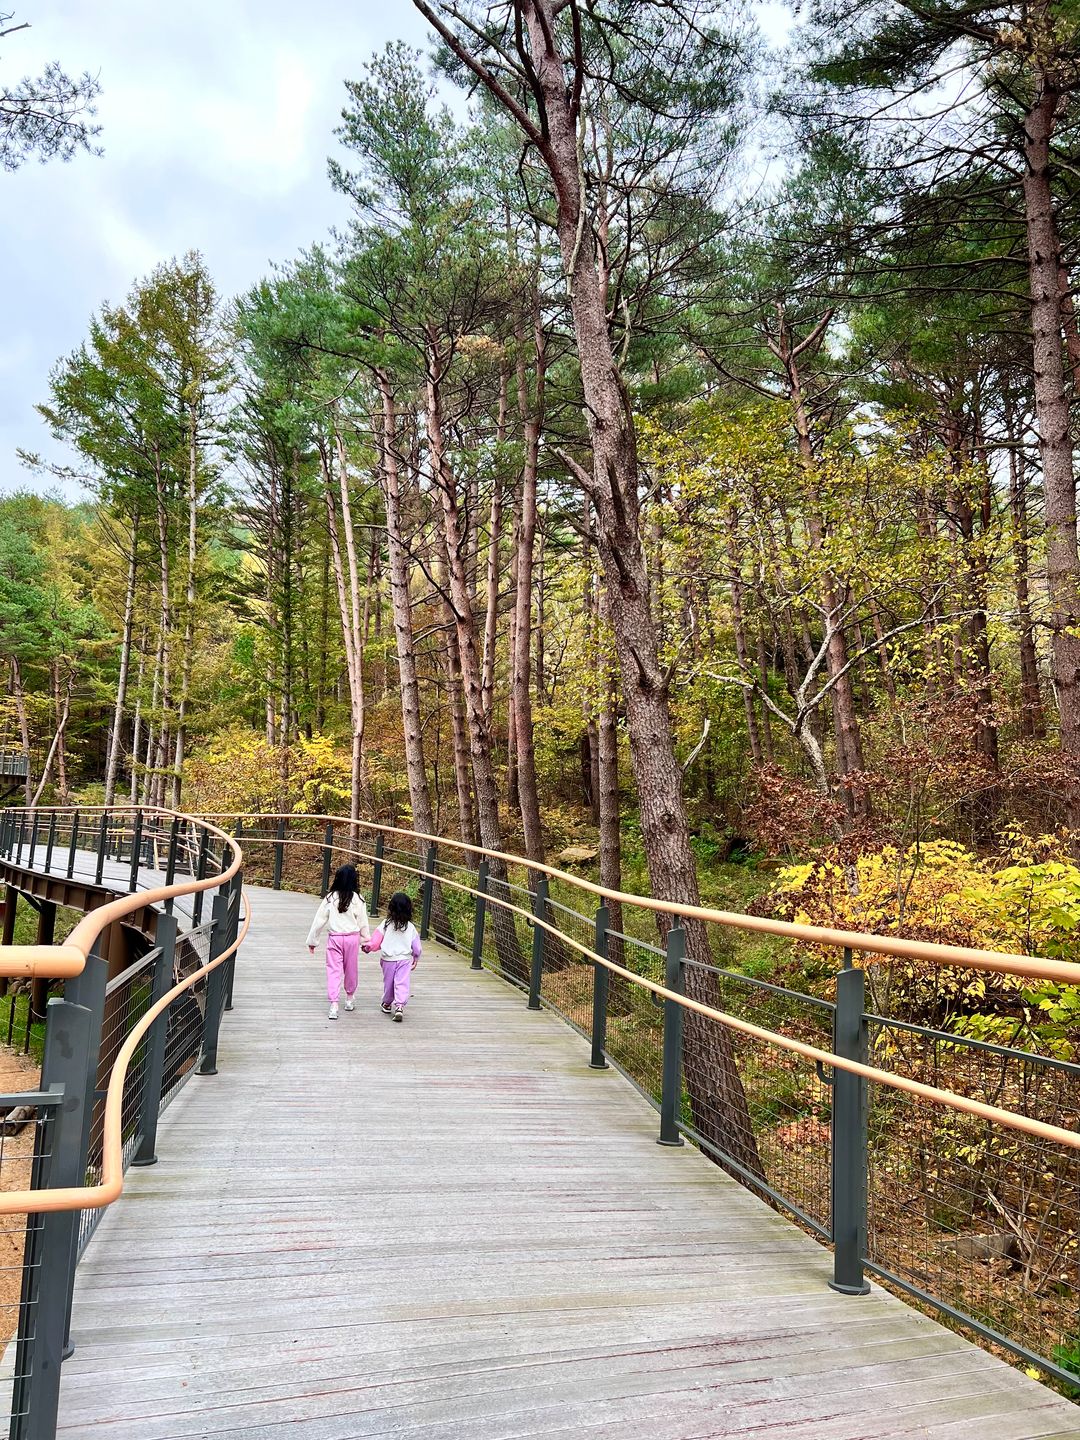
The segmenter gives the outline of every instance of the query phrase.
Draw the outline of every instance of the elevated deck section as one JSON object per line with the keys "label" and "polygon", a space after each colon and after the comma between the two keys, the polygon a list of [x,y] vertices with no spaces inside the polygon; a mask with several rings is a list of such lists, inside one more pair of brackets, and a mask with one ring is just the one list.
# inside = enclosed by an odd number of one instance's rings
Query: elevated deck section
{"label": "elevated deck section", "polygon": [[589,1071],[587,1045],[550,1014],[527,1011],[523,996],[453,953],[429,946],[404,1026],[379,1014],[375,960],[364,961],[358,1012],[327,1020],[320,961],[303,948],[314,902],[292,894],[253,890],[254,923],[237,968],[236,1007],[222,1033],[220,1074],[192,1081],[163,1117],[159,1164],[130,1174],[126,1196],[107,1213],[78,1271],[73,1326],[76,1354],[64,1364],[59,1435],[114,1439],[340,1440],[396,1434],[419,1440],[502,1440],[535,1435],[595,1440],[702,1440],[719,1435],[791,1440],[975,1440],[1060,1440],[1080,1436],[1080,1410],[878,1289],[861,1299],[829,1292],[829,1254],[692,1150],[657,1147],[654,1112],[615,1071]]}

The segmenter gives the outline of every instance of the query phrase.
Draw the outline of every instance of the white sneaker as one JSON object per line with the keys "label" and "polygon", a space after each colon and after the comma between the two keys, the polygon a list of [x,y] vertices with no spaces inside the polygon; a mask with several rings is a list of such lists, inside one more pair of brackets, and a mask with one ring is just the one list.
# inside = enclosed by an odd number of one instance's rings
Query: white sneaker
{"label": "white sneaker", "polygon": [[339,1010],[338,1004],[335,1002],[329,1007],[328,1018],[335,1021],[338,1018]]}
{"label": "white sneaker", "polygon": [[345,1011],[352,1012],[355,1010],[355,998],[351,995],[346,995],[344,1006]]}
{"label": "white sneaker", "polygon": [[399,1005],[395,1005],[393,1011],[392,1020],[401,1023],[404,1019],[404,1008]]}

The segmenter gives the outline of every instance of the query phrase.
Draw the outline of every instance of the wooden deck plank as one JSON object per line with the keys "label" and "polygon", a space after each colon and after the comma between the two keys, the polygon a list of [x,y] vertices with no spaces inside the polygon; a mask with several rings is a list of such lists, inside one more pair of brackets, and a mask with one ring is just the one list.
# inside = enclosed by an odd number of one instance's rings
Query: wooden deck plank
{"label": "wooden deck plank", "polygon": [[59,1435],[131,1440],[347,1440],[390,1435],[419,1440],[508,1440],[534,1436],[674,1440],[737,1436],[750,1440],[968,1440],[1080,1440],[1080,1411],[878,1289],[862,1300],[828,1291],[828,1254],[692,1151],[657,1147],[654,1114],[614,1072],[590,1072],[585,1044],[550,1015],[527,1012],[519,994],[446,952],[428,951],[405,1025],[393,1025],[376,1010],[376,964],[363,962],[360,1010],[331,1023],[325,1016],[321,965],[302,946],[314,903],[293,895],[253,891],[254,924],[237,972],[236,1007],[223,1024],[218,1076],[192,1079],[163,1118],[157,1167],[129,1173],[127,1195],[105,1217],[78,1273],[73,1329],[77,1350],[65,1366]]}

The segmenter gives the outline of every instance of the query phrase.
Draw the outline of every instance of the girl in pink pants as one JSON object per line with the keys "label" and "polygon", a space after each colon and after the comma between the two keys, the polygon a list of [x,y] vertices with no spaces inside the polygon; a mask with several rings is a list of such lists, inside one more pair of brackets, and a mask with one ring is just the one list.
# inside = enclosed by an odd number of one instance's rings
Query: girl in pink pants
{"label": "girl in pink pants", "polygon": [[319,907],[309,933],[307,942],[310,953],[314,954],[316,941],[324,926],[329,928],[326,955],[327,988],[330,1020],[337,1020],[339,996],[344,982],[346,1012],[354,1011],[358,978],[358,953],[361,940],[370,937],[370,927],[365,902],[359,893],[357,871],[353,865],[344,865],[337,870],[331,890]]}
{"label": "girl in pink pants", "polygon": [[398,892],[393,895],[388,903],[386,924],[364,945],[365,953],[380,949],[384,983],[381,1008],[383,1013],[391,1015],[394,1021],[401,1022],[410,996],[411,972],[416,966],[422,952],[420,938],[412,922],[412,904],[408,895]]}

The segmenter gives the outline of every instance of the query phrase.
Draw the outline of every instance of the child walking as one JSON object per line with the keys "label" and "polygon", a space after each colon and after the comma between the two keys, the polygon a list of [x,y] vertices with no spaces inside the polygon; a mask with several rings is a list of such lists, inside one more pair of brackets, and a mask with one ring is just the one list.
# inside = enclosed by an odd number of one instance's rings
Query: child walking
{"label": "child walking", "polygon": [[329,1004],[329,1020],[338,1019],[340,993],[344,982],[346,1011],[353,1012],[358,979],[358,955],[361,939],[366,940],[370,937],[369,919],[365,903],[360,893],[356,867],[346,863],[336,871],[330,892],[321,903],[312,924],[307,940],[308,949],[314,955],[316,940],[324,927],[329,927],[326,954],[327,989]]}
{"label": "child walking", "polygon": [[403,1021],[405,1007],[409,1000],[411,975],[422,953],[420,938],[412,922],[412,901],[404,892],[397,892],[388,900],[386,924],[376,931],[364,948],[368,954],[379,948],[384,979],[381,1009],[384,1014],[391,1014],[395,1022]]}

